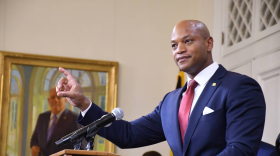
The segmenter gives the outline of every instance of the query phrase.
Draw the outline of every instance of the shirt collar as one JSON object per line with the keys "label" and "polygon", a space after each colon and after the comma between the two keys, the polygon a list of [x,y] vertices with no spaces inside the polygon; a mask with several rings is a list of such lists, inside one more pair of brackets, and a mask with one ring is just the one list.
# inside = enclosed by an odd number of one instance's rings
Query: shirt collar
{"label": "shirt collar", "polygon": [[[198,84],[199,85],[204,86],[214,74],[219,67],[218,63],[217,62],[213,62],[213,63],[205,68],[199,73],[194,77],[194,79]],[[191,79],[192,80],[189,76],[188,76],[187,76],[188,78],[187,83],[188,81],[188,86]]]}
{"label": "shirt collar", "polygon": [[[59,119],[59,118],[64,111],[65,109],[62,110],[62,111],[57,114],[56,113],[57,119]],[[52,120],[54,115],[52,112],[50,118]]]}

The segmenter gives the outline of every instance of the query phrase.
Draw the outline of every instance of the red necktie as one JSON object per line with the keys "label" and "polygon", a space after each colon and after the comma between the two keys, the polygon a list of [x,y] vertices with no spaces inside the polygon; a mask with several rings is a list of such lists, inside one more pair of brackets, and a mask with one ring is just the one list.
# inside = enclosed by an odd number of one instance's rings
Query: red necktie
{"label": "red necktie", "polygon": [[194,80],[192,80],[189,82],[189,86],[187,90],[183,96],[181,101],[178,116],[179,121],[181,136],[183,144],[184,142],[184,135],[186,131],[188,123],[190,111],[194,96],[194,89],[196,88],[197,84],[198,83]]}

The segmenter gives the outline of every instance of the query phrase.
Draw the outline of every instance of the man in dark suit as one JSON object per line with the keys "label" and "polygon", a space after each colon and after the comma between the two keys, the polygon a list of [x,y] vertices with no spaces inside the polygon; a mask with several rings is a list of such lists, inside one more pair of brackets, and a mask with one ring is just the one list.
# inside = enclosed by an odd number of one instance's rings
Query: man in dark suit
{"label": "man in dark suit", "polygon": [[[264,125],[265,117],[265,103],[262,91],[258,83],[254,80],[244,75],[228,71],[222,66],[213,61],[212,56],[213,40],[207,28],[202,22],[194,20],[186,20],[178,23],[173,30],[171,40],[171,45],[174,59],[178,67],[188,75],[188,82],[183,87],[166,94],[154,111],[149,114],[131,122],[123,121],[116,121],[109,127],[99,129],[98,134],[106,138],[121,148],[132,148],[150,145],[166,140],[173,151],[174,156],[210,156],[214,155],[223,156],[252,156],[256,155],[261,141]],[[86,99],[77,83],[69,72],[61,68],[59,70],[67,76],[67,78],[62,78],[57,85],[57,95],[63,97],[68,97],[68,101],[82,111],[77,121],[84,126],[106,114],[96,105]]]}
{"label": "man in dark suit", "polygon": [[60,147],[56,147],[55,141],[56,141],[60,139],[64,136],[82,127],[80,126],[82,125],[75,123],[77,117],[78,116],[66,108],[65,110],[66,99],[61,97],[58,97],[56,94],[55,88],[52,88],[50,91],[48,100],[50,107],[51,110],[43,113],[39,115],[36,126],[31,139],[31,152],[32,156],[36,156],[41,155],[47,156],[51,154],[55,153],[64,149],[71,149],[75,148],[71,145],[68,145]]}
{"label": "man in dark suit", "polygon": [[277,156],[277,154],[275,146],[272,145],[264,142],[261,142],[258,152],[257,156]]}

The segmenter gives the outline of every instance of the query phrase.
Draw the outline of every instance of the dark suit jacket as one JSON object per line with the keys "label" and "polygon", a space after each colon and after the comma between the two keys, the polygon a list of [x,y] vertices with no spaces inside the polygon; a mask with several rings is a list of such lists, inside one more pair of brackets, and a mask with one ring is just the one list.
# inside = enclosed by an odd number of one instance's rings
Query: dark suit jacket
{"label": "dark suit jacket", "polygon": [[261,142],[258,152],[257,156],[277,156],[276,149],[274,146],[264,142]]}
{"label": "dark suit jacket", "polygon": [[78,116],[74,113],[71,111],[67,109],[65,109],[63,113],[61,115],[58,121],[48,142],[47,143],[47,138],[48,128],[51,112],[49,111],[43,113],[39,115],[36,126],[31,139],[31,147],[35,145],[40,147],[41,152],[46,156],[55,153],[64,149],[74,149],[73,145],[68,145],[57,147],[55,143],[57,141],[63,137],[64,136],[82,127],[81,126],[81,125],[75,122]]}
{"label": "dark suit jacket", "polygon": [[[173,152],[174,156],[212,156],[216,155],[221,156],[256,156],[262,136],[265,118],[265,103],[262,91],[258,83],[254,80],[246,76],[227,71],[221,64],[218,69],[208,82],[200,96],[191,114],[185,135],[183,144],[181,140],[178,119],[178,112],[182,94],[186,89],[187,84],[182,88],[173,91],[167,94],[153,112],[149,114],[131,122],[123,121],[115,121],[109,128],[101,128],[98,132],[99,135],[106,138],[121,148],[131,148],[145,146],[167,140],[167,141]],[[98,106],[92,105],[84,118],[80,115],[77,121],[85,126],[105,114]],[[214,112],[203,116],[203,111],[206,106],[214,110]],[[212,83],[216,83],[215,87]]]}
{"label": "dark suit jacket", "polygon": [[277,138],[275,143],[277,154],[280,156],[280,133]]}

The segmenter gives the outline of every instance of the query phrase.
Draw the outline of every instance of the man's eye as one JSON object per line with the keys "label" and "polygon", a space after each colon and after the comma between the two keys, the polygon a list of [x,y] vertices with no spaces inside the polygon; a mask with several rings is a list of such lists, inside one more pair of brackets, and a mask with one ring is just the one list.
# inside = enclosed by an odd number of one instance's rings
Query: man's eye
{"label": "man's eye", "polygon": [[189,39],[184,42],[186,43],[191,43],[191,40]]}
{"label": "man's eye", "polygon": [[178,46],[175,44],[170,45],[173,47],[171,48],[176,48]]}

